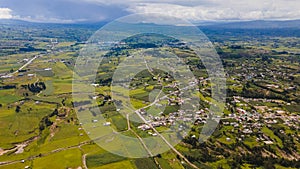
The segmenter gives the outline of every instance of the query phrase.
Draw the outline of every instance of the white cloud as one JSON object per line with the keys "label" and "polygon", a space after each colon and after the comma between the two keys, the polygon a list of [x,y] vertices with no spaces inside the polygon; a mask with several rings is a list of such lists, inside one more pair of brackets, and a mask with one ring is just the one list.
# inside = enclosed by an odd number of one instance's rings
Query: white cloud
{"label": "white cloud", "polygon": [[201,4],[202,5],[209,4],[213,4],[213,0],[212,1],[212,2],[209,0],[82,0],[84,1],[94,3],[98,3],[108,5],[128,5],[126,6],[134,5],[142,3],[161,3],[166,4],[164,3],[170,4],[174,4],[188,6],[193,6]]}
{"label": "white cloud", "polygon": [[13,17],[11,13],[12,13],[12,10],[8,8],[0,8],[0,19],[11,19]]}
{"label": "white cloud", "polygon": [[84,22],[88,20],[86,19],[62,19],[51,17],[46,17],[42,15],[34,16],[35,17],[27,16],[22,16],[22,17],[18,15],[12,17],[15,19],[17,19],[25,21],[41,23],[71,23]]}
{"label": "white cloud", "polygon": [[257,0],[247,1],[232,0],[225,3],[223,2],[218,4],[215,0],[216,6],[200,6],[202,5],[192,7],[188,6],[169,4],[147,3],[142,3],[134,6],[130,6],[129,10],[132,12],[145,13],[159,13],[171,15],[177,17],[186,19],[194,21],[205,20],[255,20],[266,19],[264,20],[273,19],[300,19],[300,1],[283,1],[279,0],[269,1],[261,2],[263,1]]}
{"label": "white cloud", "polygon": [[156,13],[167,14],[194,22],[202,21],[239,20],[277,20],[300,19],[300,0],[225,0],[227,1],[221,0],[50,0],[52,1],[44,0],[8,0],[1,2],[1,5],[8,8],[0,8],[0,18],[10,18],[21,19],[30,21],[51,22],[68,22],[91,21],[110,20],[132,13]]}
{"label": "white cloud", "polygon": [[134,13],[157,13],[168,14],[177,17],[194,21],[207,20],[264,20],[273,19],[300,19],[300,0],[267,0],[263,1],[259,0],[192,0],[189,1],[185,0],[83,0],[88,2],[93,3],[113,5],[118,5],[122,6],[127,10]]}

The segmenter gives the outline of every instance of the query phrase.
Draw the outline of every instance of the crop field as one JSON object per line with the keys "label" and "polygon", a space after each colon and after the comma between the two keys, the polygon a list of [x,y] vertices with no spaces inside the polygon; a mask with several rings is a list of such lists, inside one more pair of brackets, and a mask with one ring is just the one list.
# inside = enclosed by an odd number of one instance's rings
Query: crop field
{"label": "crop field", "polygon": [[[215,63],[204,64],[192,49],[188,48],[188,43],[156,34],[142,34],[126,38],[123,43],[111,42],[114,46],[107,51],[95,52],[94,57],[104,55],[97,70],[95,81],[89,80],[94,75],[79,76],[81,71],[74,71],[76,61],[87,44],[88,37],[93,34],[97,26],[46,24],[29,24],[23,23],[16,26],[4,25],[0,23],[0,35],[4,38],[0,42],[0,169],[22,168],[39,169],[78,169],[82,168],[97,169],[172,169],[197,168],[220,169],[240,168],[245,169],[255,168],[262,169],[293,169],[300,168],[299,120],[300,116],[300,80],[299,33],[293,29],[294,34],[289,34],[289,29],[250,29],[246,31],[241,29],[225,29],[205,27],[204,31],[210,39],[220,58],[224,69],[226,88],[222,89],[208,74],[205,68],[215,67]],[[168,150],[147,158],[132,158],[116,155],[109,151],[141,154],[158,151],[164,144]],[[174,53],[187,69],[191,71],[195,79],[181,75],[181,67],[164,56],[164,52]],[[134,75],[128,84],[113,85],[120,81],[113,78],[117,68],[123,75],[120,82],[126,82],[128,75]],[[140,62],[129,63],[138,49],[147,51]],[[171,72],[153,68],[152,60],[159,60],[155,64],[162,66],[170,65]],[[218,94],[226,94],[224,104],[219,102],[214,91]],[[160,141],[150,143],[144,138],[155,138]],[[124,135],[126,139],[115,138],[112,134]],[[140,72],[135,72],[136,66],[145,68]],[[171,145],[180,137],[179,144]],[[173,136],[167,135],[172,131],[177,131]],[[145,31],[152,25],[145,24]],[[174,78],[178,74],[182,81]],[[78,90],[73,94],[73,87]],[[128,35],[119,31],[120,35]],[[161,51],[153,50],[160,47]],[[185,94],[192,97],[184,98]],[[96,44],[106,44],[100,41]],[[186,41],[190,40],[187,34]],[[85,81],[89,84],[80,84]]]}
{"label": "crop field", "polygon": [[72,149],[61,152],[60,152],[54,155],[49,155],[49,156],[34,160],[32,166],[36,167],[34,168],[38,168],[42,169],[46,166],[50,168],[75,168],[82,165],[81,158],[81,151],[78,149]]}

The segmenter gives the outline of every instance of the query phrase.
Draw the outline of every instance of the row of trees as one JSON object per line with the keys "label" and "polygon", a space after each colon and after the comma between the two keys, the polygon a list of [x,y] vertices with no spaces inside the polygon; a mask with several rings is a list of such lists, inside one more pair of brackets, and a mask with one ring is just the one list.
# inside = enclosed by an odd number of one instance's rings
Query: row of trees
{"label": "row of trees", "polygon": [[39,129],[41,133],[45,128],[46,128],[52,125],[54,123],[49,119],[52,117],[58,115],[59,111],[58,113],[58,109],[55,109],[52,113],[47,116],[44,117],[41,121],[39,125]]}

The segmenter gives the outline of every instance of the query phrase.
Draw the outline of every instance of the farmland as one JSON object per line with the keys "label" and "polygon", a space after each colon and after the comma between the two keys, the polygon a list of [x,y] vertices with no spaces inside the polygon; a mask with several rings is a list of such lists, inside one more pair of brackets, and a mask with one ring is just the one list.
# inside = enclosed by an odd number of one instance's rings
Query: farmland
{"label": "farmland", "polygon": [[[62,168],[89,168],[93,169],[122,168],[143,169],[149,168],[174,169],[187,168],[300,168],[300,137],[299,133],[300,105],[300,54],[299,45],[300,39],[298,35],[287,35],[280,29],[273,36],[263,30],[253,30],[242,34],[236,30],[229,30],[231,34],[223,34],[222,30],[203,27],[204,31],[211,40],[221,59],[225,70],[227,86],[226,91],[226,102],[222,116],[213,115],[208,109],[210,105],[221,107],[214,99],[212,93],[213,84],[205,67],[191,49],[172,39],[147,34],[143,36],[126,39],[122,45],[111,49],[103,59],[98,69],[94,84],[88,84],[94,88],[92,95],[72,94],[74,86],[84,90],[89,88],[73,80],[81,72],[75,72],[74,67],[83,45],[98,27],[72,26],[66,28],[62,25],[24,25],[13,27],[4,24],[0,26],[0,30],[10,30],[10,35],[2,39],[0,45],[8,47],[0,51],[0,168]],[[154,59],[160,59],[161,63],[169,62],[166,56],[150,56],[154,41],[162,48],[159,54],[170,51],[167,45],[172,46],[172,50],[188,67],[195,79],[183,77],[188,87],[196,88],[195,92],[187,88],[183,90],[173,74],[150,67]],[[128,85],[117,85],[111,87],[113,73],[122,62],[126,61],[137,48],[145,50],[148,55],[142,59],[147,65],[138,65],[145,69],[134,76]],[[206,135],[201,132],[207,125],[216,125],[216,129],[205,142],[198,141]],[[153,157],[136,158],[120,156],[119,150],[126,151],[132,156],[138,154],[147,155],[154,153]],[[127,140],[110,140],[108,129],[115,133],[131,138]],[[25,30],[34,35],[34,41],[28,41],[28,33],[22,34]],[[192,100],[182,98],[180,91],[191,95]],[[167,151],[159,152],[158,145],[166,145]],[[187,104],[190,108],[185,111],[180,109],[182,104]],[[135,63],[128,61],[127,67],[136,67]],[[146,142],[147,138],[155,138],[157,142]],[[102,142],[96,139],[101,134],[105,136]],[[189,131],[183,133],[185,126],[191,127]],[[115,154],[106,150],[109,148],[115,149]],[[265,36],[256,36],[255,31],[259,32]],[[70,35],[60,33],[65,29]],[[104,142],[106,147],[98,146]],[[153,149],[149,153],[147,146]],[[178,74],[185,71],[176,70]],[[131,103],[126,99],[127,93]],[[18,40],[12,37],[18,35]],[[177,132],[172,136],[171,131]],[[140,42],[145,38],[147,42]],[[172,142],[171,146],[165,142]],[[123,147],[128,143],[130,147]],[[174,128],[180,128],[178,132]]]}

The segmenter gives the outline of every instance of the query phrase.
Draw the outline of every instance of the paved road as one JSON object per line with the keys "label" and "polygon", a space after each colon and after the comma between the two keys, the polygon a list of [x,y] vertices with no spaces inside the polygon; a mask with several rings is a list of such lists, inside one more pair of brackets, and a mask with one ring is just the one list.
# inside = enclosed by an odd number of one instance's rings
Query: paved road
{"label": "paved road", "polygon": [[[174,148],[174,146],[167,141],[150,123],[148,123],[146,119],[139,113],[141,111],[139,110],[145,109],[152,106],[163,99],[164,99],[171,95],[175,93],[176,91],[173,92],[160,98],[156,97],[156,99],[150,104],[149,105],[134,111],[140,118],[141,119],[142,119],[145,124],[149,125],[149,126],[165,143],[178,155],[188,164],[192,167],[197,169],[198,167],[189,161],[187,158]],[[197,85],[196,82],[195,84],[187,86],[181,89],[178,90],[181,90],[179,91],[186,90],[193,87],[193,86]],[[208,78],[200,81],[201,82],[207,80],[208,80]],[[140,140],[142,143],[143,145],[143,140]],[[148,149],[147,151],[149,152]],[[146,146],[145,144],[144,146]]]}
{"label": "paved road", "polygon": [[21,70],[28,66],[30,64],[36,59],[40,57],[40,55],[36,55],[35,57],[31,59],[17,70],[16,71],[9,74],[7,75],[13,75],[17,73]]}
{"label": "paved road", "polygon": [[[140,110],[145,109],[152,106],[163,99],[167,98],[170,94],[171,95],[175,93],[175,91],[171,93],[160,98],[156,98],[156,100],[155,100],[150,104],[149,105],[134,111],[139,117],[141,119],[142,119],[145,124],[149,125],[149,126],[164,142],[179,156],[188,164],[192,167],[197,169],[198,167],[192,163],[183,155],[173,147],[173,145],[168,142],[151,124],[147,122],[147,121],[140,113],[139,114]],[[190,88],[196,85],[197,84],[193,84],[185,87],[179,90],[185,90]],[[145,146],[147,145],[143,144],[143,139],[140,139],[140,140],[149,153],[148,147],[147,149]]]}
{"label": "paved road", "polygon": [[184,159],[184,161],[194,168],[196,168],[197,169],[198,167],[192,163],[183,155],[173,147],[174,146],[170,144],[156,129],[149,123],[147,121],[139,112],[140,111],[135,111],[136,114],[143,120],[145,124],[149,125],[152,130],[160,137],[161,137],[161,138],[173,151],[183,159]]}

